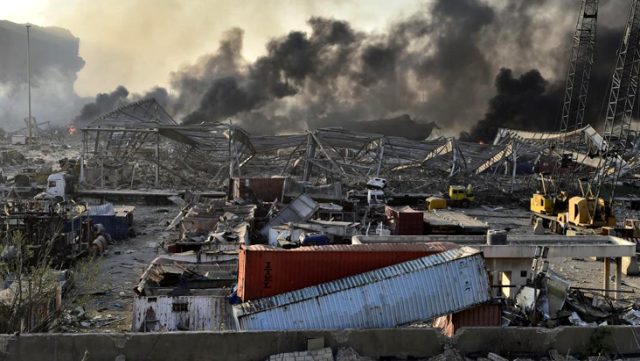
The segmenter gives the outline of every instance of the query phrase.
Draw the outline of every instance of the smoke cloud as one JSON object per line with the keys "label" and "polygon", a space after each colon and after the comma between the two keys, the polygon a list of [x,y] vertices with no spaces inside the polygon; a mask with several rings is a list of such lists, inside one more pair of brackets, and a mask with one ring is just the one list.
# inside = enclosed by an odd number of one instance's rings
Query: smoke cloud
{"label": "smoke cloud", "polygon": [[[256,134],[286,132],[326,126],[342,126],[346,128],[391,133],[411,122],[427,132],[436,122],[446,135],[461,135],[463,139],[490,141],[499,126],[533,130],[558,130],[567,59],[580,3],[545,0],[508,2],[472,0],[436,0],[423,6],[418,12],[392,24],[383,32],[369,32],[357,29],[348,22],[324,17],[312,17],[307,21],[308,31],[292,31],[267,42],[264,55],[250,62],[243,57],[245,34],[239,27],[227,31],[221,39],[217,50],[171,73],[168,88],[156,87],[145,94],[127,95],[120,91],[101,95],[83,110],[79,121],[122,102],[153,94],[179,120],[191,124],[233,121]],[[607,2],[600,9],[599,40],[585,122],[598,124],[602,103],[628,5],[624,2]],[[377,123],[358,123],[369,119],[380,119]]]}
{"label": "smoke cloud", "polygon": [[[48,121],[59,124],[66,124],[77,112],[82,100],[74,91],[74,85],[78,72],[84,67],[84,61],[79,55],[79,40],[66,30],[58,28],[32,26],[30,30],[31,50],[32,94],[32,114],[38,122]],[[27,43],[26,28],[22,25],[0,20],[0,50],[0,70],[0,124],[8,130],[24,127],[28,112],[27,63]]]}

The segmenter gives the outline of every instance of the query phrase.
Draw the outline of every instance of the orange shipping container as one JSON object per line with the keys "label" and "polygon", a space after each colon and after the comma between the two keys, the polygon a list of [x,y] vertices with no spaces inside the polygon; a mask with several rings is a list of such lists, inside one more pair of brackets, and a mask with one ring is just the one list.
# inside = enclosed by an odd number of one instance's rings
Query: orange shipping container
{"label": "orange shipping container", "polygon": [[240,250],[239,259],[238,287],[237,291],[238,295],[243,301],[247,301],[275,295],[311,286],[419,258],[459,247],[453,243],[433,242],[431,243],[374,244],[340,245],[305,247],[290,250],[260,245],[250,246]]}

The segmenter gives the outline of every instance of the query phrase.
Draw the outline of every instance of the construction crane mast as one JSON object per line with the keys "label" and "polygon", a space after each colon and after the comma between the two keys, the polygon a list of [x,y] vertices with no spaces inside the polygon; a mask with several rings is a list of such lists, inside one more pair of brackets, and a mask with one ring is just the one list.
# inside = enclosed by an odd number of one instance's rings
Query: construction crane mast
{"label": "construction crane mast", "polygon": [[[597,30],[598,0],[582,0],[582,1],[570,52],[559,131],[564,134],[568,132],[582,127],[594,58]],[[560,168],[568,168],[574,159],[572,151],[577,150],[579,144],[568,144],[566,136],[561,136],[557,144],[558,148],[551,152],[560,157],[559,161],[555,163],[550,176],[546,178],[540,173],[543,193],[538,192],[531,197],[530,209],[534,214],[555,215],[566,210],[567,200],[566,185],[563,181],[564,175]],[[548,181],[548,186],[544,183]]]}
{"label": "construction crane mast", "polygon": [[640,1],[633,0],[620,47],[617,52],[616,64],[612,76],[603,134],[604,144],[604,149],[601,155],[601,165],[589,186],[591,190],[595,189],[598,196],[603,185],[608,178],[611,185],[611,189],[609,201],[613,202],[615,185],[618,179],[624,161],[623,156],[626,150],[633,113],[636,106],[640,68]]}
{"label": "construction crane mast", "polygon": [[582,127],[588,92],[592,67],[594,62],[594,58],[597,28],[598,0],[583,0],[574,35],[568,66],[561,119],[560,132],[565,132],[581,128]]}

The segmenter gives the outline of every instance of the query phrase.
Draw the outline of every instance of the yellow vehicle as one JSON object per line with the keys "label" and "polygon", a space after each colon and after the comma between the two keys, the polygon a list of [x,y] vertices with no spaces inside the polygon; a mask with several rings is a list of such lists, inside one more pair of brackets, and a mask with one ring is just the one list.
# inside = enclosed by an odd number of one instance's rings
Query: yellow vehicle
{"label": "yellow vehicle", "polygon": [[458,206],[467,207],[471,203],[475,201],[475,197],[471,185],[468,185],[467,187],[456,185],[449,186],[448,194],[449,198],[448,201],[449,205],[454,206]]}
{"label": "yellow vehicle", "polygon": [[534,194],[530,200],[530,210],[534,213],[548,215],[556,215],[559,213],[565,212],[567,209],[567,193],[563,191],[558,195],[554,197],[544,194],[538,192]]}
{"label": "yellow vehicle", "polygon": [[447,207],[447,201],[445,198],[437,197],[428,197],[426,200],[426,209],[430,211],[437,209],[446,209]]}
{"label": "yellow vehicle", "polygon": [[569,199],[568,207],[568,211],[563,213],[558,214],[558,222],[562,225],[572,225],[587,228],[594,228],[606,226],[616,227],[616,219],[612,212],[611,208],[608,203],[602,198],[591,197],[580,197],[576,196]]}
{"label": "yellow vehicle", "polygon": [[449,206],[460,207],[467,207],[470,203],[475,201],[475,197],[473,193],[471,185],[465,186],[451,185],[448,190],[448,198],[438,197],[433,196],[426,199],[426,210],[445,209]]}

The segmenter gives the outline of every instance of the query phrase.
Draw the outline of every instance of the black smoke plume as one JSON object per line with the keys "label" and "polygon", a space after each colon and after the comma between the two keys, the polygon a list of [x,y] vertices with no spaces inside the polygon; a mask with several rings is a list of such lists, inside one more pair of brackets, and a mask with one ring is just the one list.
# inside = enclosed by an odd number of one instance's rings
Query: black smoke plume
{"label": "black smoke plume", "polygon": [[[218,49],[170,75],[171,96],[159,88],[163,104],[186,124],[193,124],[234,121],[254,133],[274,133],[326,126],[341,126],[367,130],[375,127],[375,123],[354,124],[363,119],[393,119],[404,113],[428,130],[434,121],[449,135],[462,134],[463,139],[490,141],[499,126],[533,130],[558,130],[567,58],[580,4],[576,2],[547,0],[502,2],[475,0],[436,0],[409,17],[391,24],[384,33],[359,31],[344,21],[317,17],[308,20],[308,31],[294,31],[273,39],[266,45],[265,54],[251,63],[242,57],[243,33],[242,29],[232,29],[225,34]],[[609,2],[601,7],[597,62],[593,70],[586,122],[597,123],[602,102],[628,4],[621,2]],[[385,125],[381,130],[389,133],[395,130]]]}
{"label": "black smoke plume", "polygon": [[[518,76],[514,76],[512,69],[501,69],[495,79],[495,87],[497,94],[489,100],[488,107],[485,117],[477,122],[469,132],[463,132],[459,135],[462,140],[492,142],[499,128],[508,128],[532,131],[559,131],[563,97],[564,95],[565,79],[559,79],[553,82],[546,81],[537,69],[531,70]],[[601,26],[599,32],[596,53],[596,62],[593,67],[584,119],[584,125],[589,124],[597,128],[603,121],[611,73],[615,64],[615,55],[622,34],[620,30]]]}
{"label": "black smoke plume", "polygon": [[79,115],[74,118],[74,123],[80,125],[85,124],[104,113],[108,112],[120,105],[124,105],[126,103],[129,92],[124,86],[118,86],[115,90],[110,93],[101,93],[96,96],[94,102],[86,104],[82,108]]}

